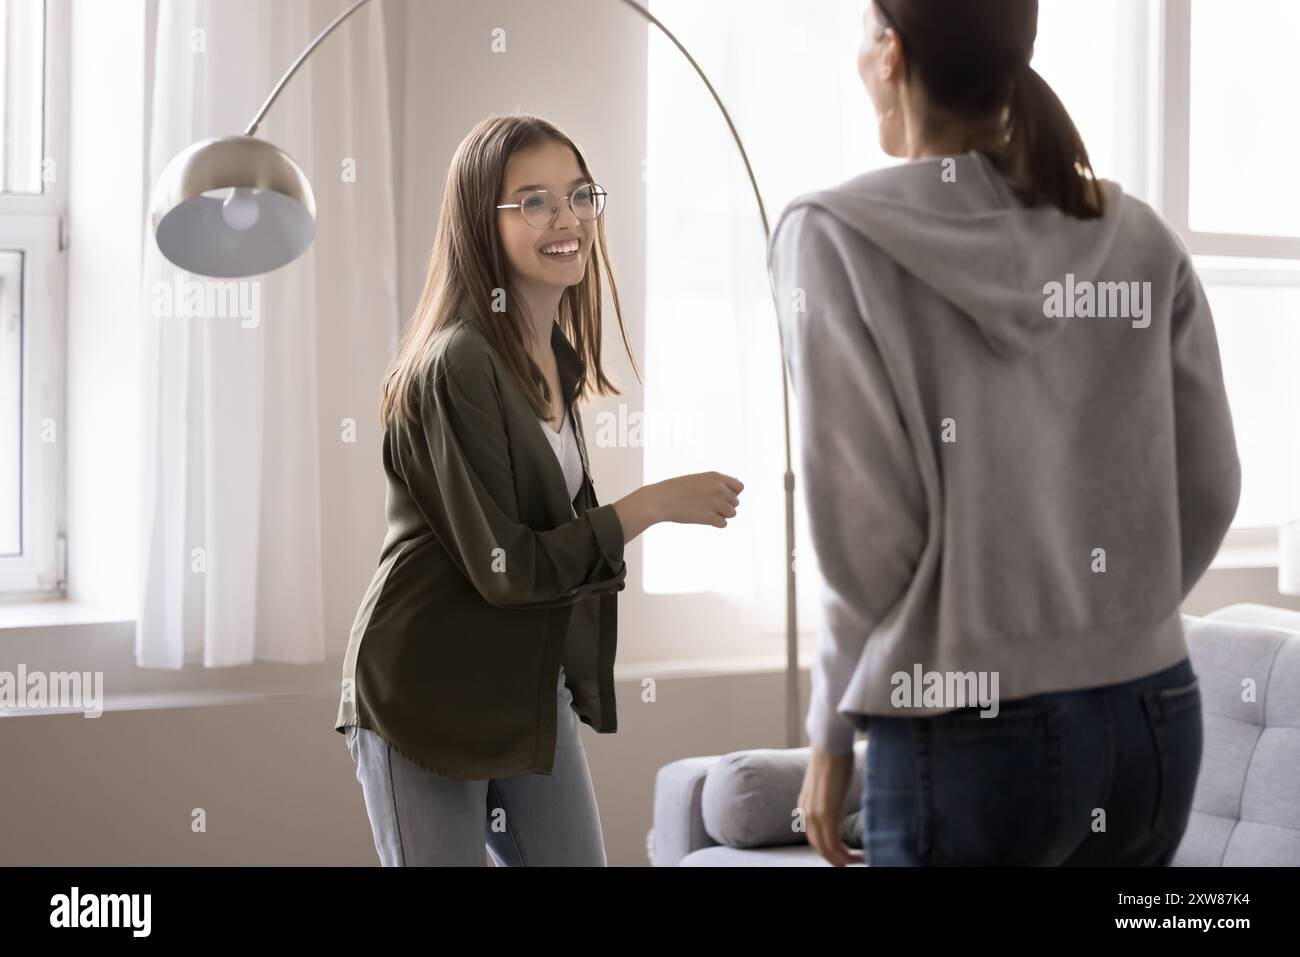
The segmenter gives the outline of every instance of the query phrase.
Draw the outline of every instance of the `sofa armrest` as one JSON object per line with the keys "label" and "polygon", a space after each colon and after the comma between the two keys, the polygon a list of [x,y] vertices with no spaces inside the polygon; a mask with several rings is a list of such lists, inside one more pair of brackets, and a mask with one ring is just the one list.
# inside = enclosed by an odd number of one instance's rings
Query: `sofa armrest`
{"label": "sofa armrest", "polygon": [[672,762],[660,768],[656,775],[651,838],[651,866],[677,866],[685,856],[696,850],[717,845],[705,830],[702,811],[702,794],[708,771],[720,757],[716,755],[692,757]]}
{"label": "sofa armrest", "polygon": [[1251,603],[1239,603],[1223,607],[1205,616],[1207,619],[1276,628],[1293,632],[1300,632],[1300,611]]}

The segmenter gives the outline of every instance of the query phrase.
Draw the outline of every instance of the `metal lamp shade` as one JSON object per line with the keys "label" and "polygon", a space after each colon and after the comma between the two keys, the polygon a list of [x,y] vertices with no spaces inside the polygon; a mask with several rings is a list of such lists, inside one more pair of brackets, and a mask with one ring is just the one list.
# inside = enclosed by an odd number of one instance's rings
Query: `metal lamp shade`
{"label": "metal lamp shade", "polygon": [[[286,152],[253,136],[235,135],[199,141],[178,154],[167,166],[155,186],[151,202],[151,219],[156,241],[165,258],[182,269],[200,275],[226,278],[256,275],[272,271],[296,259],[310,246],[315,234],[316,204],[311,184],[304,172]],[[235,208],[226,203],[234,190],[239,190]]]}

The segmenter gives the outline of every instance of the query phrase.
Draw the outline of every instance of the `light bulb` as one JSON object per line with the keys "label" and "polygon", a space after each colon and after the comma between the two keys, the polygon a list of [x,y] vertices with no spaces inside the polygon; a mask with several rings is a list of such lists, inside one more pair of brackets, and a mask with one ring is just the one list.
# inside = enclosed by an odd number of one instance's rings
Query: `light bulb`
{"label": "light bulb", "polygon": [[260,214],[259,205],[252,188],[233,188],[222,204],[221,209],[223,220],[231,229],[242,232],[251,229],[258,221]]}

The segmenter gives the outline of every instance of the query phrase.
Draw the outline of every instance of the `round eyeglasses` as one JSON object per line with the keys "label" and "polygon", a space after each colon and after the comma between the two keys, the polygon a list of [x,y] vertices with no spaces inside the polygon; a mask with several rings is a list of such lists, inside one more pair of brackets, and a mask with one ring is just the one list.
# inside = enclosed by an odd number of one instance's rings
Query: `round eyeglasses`
{"label": "round eyeglasses", "polygon": [[594,183],[587,183],[577,188],[567,196],[557,198],[547,190],[540,190],[526,194],[519,203],[501,204],[495,208],[501,209],[518,208],[527,224],[536,229],[547,229],[557,217],[561,202],[567,202],[575,217],[583,221],[593,221],[602,214],[608,193],[604,188]]}

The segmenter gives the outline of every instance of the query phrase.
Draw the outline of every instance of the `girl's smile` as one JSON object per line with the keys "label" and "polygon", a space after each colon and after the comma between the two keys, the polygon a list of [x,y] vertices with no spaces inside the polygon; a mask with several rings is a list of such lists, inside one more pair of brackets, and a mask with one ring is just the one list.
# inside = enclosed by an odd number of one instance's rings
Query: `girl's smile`
{"label": "girl's smile", "polygon": [[538,250],[543,259],[563,264],[577,262],[583,257],[583,245],[582,238],[577,236],[569,236],[549,240],[539,245]]}

